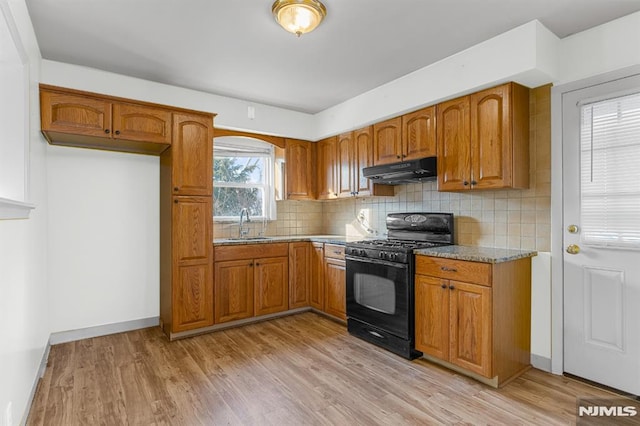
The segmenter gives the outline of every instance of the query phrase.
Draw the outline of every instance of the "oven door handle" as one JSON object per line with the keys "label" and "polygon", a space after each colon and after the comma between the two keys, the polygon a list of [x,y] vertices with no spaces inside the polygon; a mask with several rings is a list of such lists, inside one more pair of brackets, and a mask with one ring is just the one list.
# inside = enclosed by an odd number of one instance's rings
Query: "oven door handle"
{"label": "oven door handle", "polygon": [[379,265],[383,265],[403,269],[408,269],[409,265],[405,263],[400,263],[377,259],[363,258],[350,256],[346,255],[345,260],[360,263],[367,263]]}

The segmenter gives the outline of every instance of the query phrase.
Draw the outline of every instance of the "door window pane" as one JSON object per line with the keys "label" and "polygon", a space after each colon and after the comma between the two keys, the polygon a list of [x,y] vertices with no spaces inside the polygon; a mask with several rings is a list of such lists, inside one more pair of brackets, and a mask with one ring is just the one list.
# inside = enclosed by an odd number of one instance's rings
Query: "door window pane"
{"label": "door window pane", "polygon": [[615,247],[640,248],[640,93],[583,105],[581,109],[581,133],[580,137],[581,161],[581,208],[582,242],[586,244]]}

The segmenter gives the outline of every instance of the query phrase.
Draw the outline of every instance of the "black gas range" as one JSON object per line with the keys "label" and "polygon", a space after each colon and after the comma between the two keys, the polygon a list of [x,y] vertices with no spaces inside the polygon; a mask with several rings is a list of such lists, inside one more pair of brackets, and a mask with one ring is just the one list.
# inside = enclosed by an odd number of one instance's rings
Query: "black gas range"
{"label": "black gas range", "polygon": [[385,348],[406,358],[413,359],[423,354],[415,350],[414,321],[414,284],[415,262],[414,250],[419,249],[454,244],[454,224],[453,215],[449,213],[392,213],[387,216],[386,223],[389,239],[366,240],[347,243],[345,250],[347,281],[347,319],[349,333]]}

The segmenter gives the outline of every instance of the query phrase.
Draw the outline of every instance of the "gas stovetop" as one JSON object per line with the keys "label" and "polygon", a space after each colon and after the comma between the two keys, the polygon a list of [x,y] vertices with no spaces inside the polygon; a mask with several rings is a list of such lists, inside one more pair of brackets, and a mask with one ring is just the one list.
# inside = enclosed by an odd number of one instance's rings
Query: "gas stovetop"
{"label": "gas stovetop", "polygon": [[357,241],[346,244],[345,254],[353,259],[378,259],[404,263],[409,263],[413,261],[413,250],[453,244],[453,215],[449,213],[392,213],[387,215],[387,228],[389,232],[389,238]]}
{"label": "gas stovetop", "polygon": [[431,242],[408,240],[386,239],[377,239],[375,240],[365,240],[348,243],[348,246],[354,247],[365,248],[393,249],[401,251],[409,251],[417,249],[433,247],[443,245],[441,242]]}

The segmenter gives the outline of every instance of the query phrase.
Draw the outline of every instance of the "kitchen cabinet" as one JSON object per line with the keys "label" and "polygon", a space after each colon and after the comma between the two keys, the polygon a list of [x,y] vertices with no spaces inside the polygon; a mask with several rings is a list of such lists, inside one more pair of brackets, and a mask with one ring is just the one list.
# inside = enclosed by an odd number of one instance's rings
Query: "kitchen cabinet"
{"label": "kitchen cabinet", "polygon": [[364,177],[362,172],[364,168],[373,165],[373,144],[372,140],[373,130],[373,126],[369,126],[358,130],[342,134],[337,137],[337,167],[338,197],[341,198],[355,196],[394,196],[394,191],[393,186],[388,185],[374,184],[371,180]]}
{"label": "kitchen cabinet", "polygon": [[288,265],[289,248],[287,243],[270,243],[268,244],[245,244],[229,246],[219,246],[214,248],[215,268],[216,273],[214,278],[215,286],[216,324],[234,320],[284,311],[288,309],[289,292]]}
{"label": "kitchen cabinet", "polygon": [[325,288],[324,297],[324,312],[342,320],[346,320],[346,265],[344,257],[344,246],[329,244],[325,244],[324,251],[324,284]]}
{"label": "kitchen cabinet", "polygon": [[402,117],[396,117],[382,122],[373,124],[373,161],[374,165],[388,164],[402,161]]}
{"label": "kitchen cabinet", "polygon": [[286,197],[291,200],[312,200],[316,198],[316,174],[315,170],[316,162],[316,144],[307,141],[292,139],[285,139],[285,163],[286,171],[285,175]]}
{"label": "kitchen cabinet", "polygon": [[336,166],[337,162],[337,151],[336,147],[338,138],[334,136],[317,142],[317,161],[318,165],[317,172],[317,198],[321,200],[333,199],[337,198]]}
{"label": "kitchen cabinet", "polygon": [[213,116],[209,114],[175,112],[172,117],[173,127],[173,144],[160,155],[160,311],[161,327],[171,339],[179,333],[214,325],[214,284],[212,238],[212,154]]}
{"label": "kitchen cabinet", "polygon": [[288,256],[274,257],[259,259],[255,259],[254,307],[256,316],[285,311],[289,308],[288,298],[289,292],[288,267]]}
{"label": "kitchen cabinet", "polygon": [[381,122],[373,125],[373,165],[389,164],[428,157],[436,155],[436,110],[434,105],[426,108]]}
{"label": "kitchen cabinet", "polygon": [[441,362],[446,366],[471,375],[493,386],[501,386],[530,367],[531,285],[531,262],[528,258],[492,264],[488,263],[464,261],[417,255],[416,260],[415,301],[415,327],[416,349],[422,351],[427,359]]}
{"label": "kitchen cabinet", "polygon": [[514,83],[508,83],[466,96],[437,104],[438,187],[439,191],[459,191],[483,189],[518,188],[529,188],[529,89]]}
{"label": "kitchen cabinet", "polygon": [[310,305],[310,289],[312,277],[312,272],[311,268],[312,262],[312,246],[310,242],[293,242],[289,244],[289,309],[304,307]]}
{"label": "kitchen cabinet", "polygon": [[147,154],[160,154],[172,144],[172,110],[166,107],[105,96],[51,86],[40,85],[41,129],[45,137],[51,144]]}
{"label": "kitchen cabinet", "polygon": [[253,260],[242,259],[238,260],[215,262],[215,311],[215,324],[248,318],[254,316],[254,286],[253,279],[254,275]]}
{"label": "kitchen cabinet", "polygon": [[311,276],[309,296],[309,302],[310,306],[320,311],[324,311],[324,245],[323,243],[312,242],[310,270]]}

